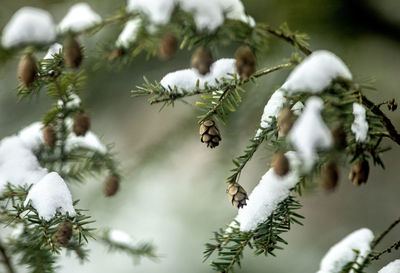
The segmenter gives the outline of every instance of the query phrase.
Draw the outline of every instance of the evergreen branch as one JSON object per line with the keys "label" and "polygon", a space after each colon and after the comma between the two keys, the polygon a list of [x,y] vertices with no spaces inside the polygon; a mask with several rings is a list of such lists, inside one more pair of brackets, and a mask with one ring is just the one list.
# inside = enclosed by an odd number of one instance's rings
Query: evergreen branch
{"label": "evergreen branch", "polygon": [[375,238],[371,244],[371,249],[375,249],[375,248],[386,235],[395,227],[396,227],[396,225],[400,223],[400,217],[394,221],[389,227],[378,236]]}
{"label": "evergreen branch", "polygon": [[2,261],[5,266],[7,269],[8,273],[15,273],[15,271],[12,264],[11,259],[7,253],[7,251],[5,247],[0,240],[0,255],[3,257]]}
{"label": "evergreen branch", "polygon": [[394,243],[389,247],[382,251],[381,251],[378,253],[374,255],[369,259],[373,260],[378,260],[383,254],[387,253],[391,253],[391,252],[393,249],[398,250],[400,246],[400,240]]}

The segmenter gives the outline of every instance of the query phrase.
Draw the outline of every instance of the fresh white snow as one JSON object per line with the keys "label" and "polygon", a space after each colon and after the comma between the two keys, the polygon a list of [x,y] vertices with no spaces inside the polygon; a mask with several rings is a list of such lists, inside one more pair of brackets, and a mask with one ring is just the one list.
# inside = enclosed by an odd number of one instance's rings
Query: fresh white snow
{"label": "fresh white snow", "polygon": [[325,124],[321,116],[321,112],[323,108],[323,101],[317,97],[310,97],[306,102],[304,111],[294,124],[289,134],[289,138],[303,162],[303,170],[307,172],[312,168],[317,157],[317,153],[318,149],[326,149],[332,146],[333,142],[331,133],[329,129]]}
{"label": "fresh white snow", "polygon": [[44,142],[43,137],[42,128],[43,126],[41,122],[34,122],[21,130],[18,134],[19,139],[24,143],[26,147],[32,151],[36,152]]}
{"label": "fresh white snow", "polygon": [[132,247],[133,245],[133,241],[130,235],[124,231],[119,230],[115,229],[111,229],[108,233],[108,238],[111,242],[115,244],[124,246],[128,247]]}
{"label": "fresh white snow", "polygon": [[[73,93],[72,92],[69,96],[69,99],[66,104],[66,108],[69,109],[74,109],[79,108],[81,104],[81,100],[79,96],[77,94]],[[62,100],[58,100],[57,104],[60,108],[61,107],[63,106],[63,102]]]}
{"label": "fresh white snow", "polygon": [[400,271],[400,259],[396,259],[398,260],[393,261],[378,271],[378,273],[399,273]]}
{"label": "fresh white snow", "polygon": [[349,80],[353,79],[349,70],[342,60],[334,54],[325,50],[320,50],[314,52],[303,60],[291,73],[282,87],[289,94],[293,94],[297,92],[303,92],[318,93],[329,87],[333,80],[340,77]]}
{"label": "fresh white snow", "polygon": [[[319,271],[316,273],[340,273],[345,265],[346,265],[350,262],[354,261],[357,256],[356,252],[353,251],[356,250],[360,253],[356,261],[361,264],[370,251],[370,244],[374,238],[372,231],[366,228],[362,228],[353,232],[329,249],[327,253],[321,261]],[[351,270],[350,273],[354,272],[354,270]]]}
{"label": "fresh white snow", "polygon": [[351,127],[351,131],[355,134],[356,141],[359,142],[365,142],[367,139],[368,130],[369,126],[367,121],[366,118],[366,110],[362,105],[358,103],[354,103],[353,105],[353,109],[354,121]]}
{"label": "fresh white snow", "polygon": [[101,17],[95,12],[92,9],[87,3],[82,3],[75,4],[71,7],[66,15],[58,25],[58,31],[62,33],[70,31],[74,32],[78,32],[83,31],[94,26],[98,24],[102,21]]}
{"label": "fresh white snow", "polygon": [[140,27],[142,22],[140,18],[135,18],[133,19],[128,21],[119,36],[116,42],[116,46],[118,47],[127,48],[136,40],[138,31]]}
{"label": "fresh white snow", "polygon": [[69,135],[66,141],[65,150],[68,152],[75,148],[79,148],[80,147],[90,149],[98,152],[104,154],[107,152],[107,148],[101,142],[97,136],[93,133],[93,132],[89,131],[84,135],[86,136],[77,136],[73,133]]}
{"label": "fresh white snow", "polygon": [[53,59],[53,55],[58,54],[59,54],[63,47],[62,45],[58,43],[54,43],[54,44],[50,46],[44,58],[42,59]]}
{"label": "fresh white snow", "polygon": [[217,81],[223,78],[230,79],[235,72],[235,59],[230,59],[224,58],[216,61],[211,65],[209,74],[203,75],[199,74],[197,70],[193,68],[189,69],[180,70],[173,72],[169,73],[163,77],[160,83],[165,89],[174,89],[175,85],[179,92],[183,89],[189,92],[195,91],[197,82],[199,82],[199,87],[203,88],[206,83],[210,87],[217,87],[218,85]]}
{"label": "fresh white snow", "polygon": [[5,48],[10,48],[21,45],[28,44],[47,44],[53,42],[56,37],[55,25],[51,14],[44,10],[31,7],[23,7],[14,14],[3,30],[2,37],[2,46]]}
{"label": "fresh white snow", "polygon": [[68,215],[72,217],[76,215],[75,208],[74,210],[71,194],[67,186],[62,178],[55,172],[51,172],[45,176],[37,183],[31,188],[25,201],[24,205],[27,206],[30,200],[32,205],[37,211],[40,217],[47,221],[51,220],[55,216],[57,211],[64,215],[68,214]]}

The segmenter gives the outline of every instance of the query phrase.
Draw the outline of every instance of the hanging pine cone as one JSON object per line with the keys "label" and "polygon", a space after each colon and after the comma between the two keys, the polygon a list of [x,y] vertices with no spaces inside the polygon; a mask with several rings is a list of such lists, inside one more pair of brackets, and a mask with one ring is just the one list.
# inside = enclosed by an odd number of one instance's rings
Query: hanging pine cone
{"label": "hanging pine cone", "polygon": [[165,60],[166,60],[172,57],[176,51],[178,46],[178,41],[176,37],[173,33],[169,32],[168,32],[163,35],[163,36],[159,44],[158,51],[158,55],[160,59]]}
{"label": "hanging pine cone", "polygon": [[217,127],[216,126],[215,122],[211,119],[205,119],[200,125],[200,129],[201,141],[202,143],[206,143],[207,147],[213,148],[219,145],[219,143],[221,140],[221,136]]}
{"label": "hanging pine cone", "polygon": [[88,115],[84,113],[83,113],[76,115],[73,125],[73,132],[78,136],[85,136],[90,127],[90,119]]}
{"label": "hanging pine cone", "polygon": [[59,246],[64,247],[68,245],[68,243],[72,237],[72,225],[70,222],[64,221],[65,222],[61,222],[58,226],[58,229],[56,233],[54,234],[52,238],[55,242],[55,244]]}
{"label": "hanging pine cone", "polygon": [[275,154],[271,162],[271,168],[273,168],[275,173],[280,176],[284,176],[289,172],[290,168],[289,160],[287,158],[283,153],[279,153],[279,152]]}
{"label": "hanging pine cone", "polygon": [[204,75],[210,72],[210,67],[213,62],[213,59],[211,51],[206,47],[204,46],[199,46],[195,51],[192,56],[191,61],[191,66],[196,69],[197,69],[200,74]]}
{"label": "hanging pine cone", "polygon": [[255,71],[255,65],[256,63],[254,54],[248,46],[242,46],[237,50],[235,55],[236,61],[236,71],[239,76],[244,79],[248,79]]}
{"label": "hanging pine cone", "polygon": [[33,83],[36,77],[38,70],[35,58],[30,54],[25,54],[21,59],[19,63],[17,74],[17,76],[19,80],[25,88],[28,88],[31,83]]}
{"label": "hanging pine cone", "polygon": [[116,175],[112,175],[108,177],[105,182],[104,185],[103,191],[106,197],[114,196],[116,193],[118,191],[120,182],[118,177]]}
{"label": "hanging pine cone", "polygon": [[339,149],[342,150],[346,148],[347,144],[346,136],[346,132],[344,129],[343,125],[340,125],[340,126],[333,130],[332,133],[333,138],[335,146]]}
{"label": "hanging pine cone", "polygon": [[349,178],[355,185],[359,186],[363,183],[366,183],[368,179],[369,173],[369,164],[367,160],[363,159],[362,159],[353,164],[349,174]]}
{"label": "hanging pine cone", "polygon": [[43,133],[43,137],[45,145],[49,147],[54,147],[57,139],[57,134],[55,130],[51,125],[48,125],[44,127],[42,131]]}
{"label": "hanging pine cone", "polygon": [[63,55],[65,62],[66,66],[70,68],[75,68],[79,67],[83,59],[83,55],[81,46],[80,45],[77,40],[71,37],[70,37],[65,40],[63,48]]}
{"label": "hanging pine cone", "polygon": [[277,120],[277,124],[279,131],[279,136],[286,136],[292,127],[293,124],[296,118],[293,113],[288,107],[284,107],[280,112],[278,117]]}
{"label": "hanging pine cone", "polygon": [[234,206],[238,208],[241,208],[246,205],[246,200],[248,200],[248,197],[246,192],[242,186],[240,184],[236,183],[230,183],[228,187],[226,192],[227,192],[229,200],[232,204]]}
{"label": "hanging pine cone", "polygon": [[108,58],[110,61],[114,61],[121,57],[124,53],[125,55],[125,50],[122,48],[118,48],[111,51],[111,52],[108,57]]}
{"label": "hanging pine cone", "polygon": [[339,179],[339,174],[337,166],[338,165],[334,162],[329,162],[323,167],[320,178],[321,184],[322,187],[327,191],[333,191],[336,187],[338,183]]}

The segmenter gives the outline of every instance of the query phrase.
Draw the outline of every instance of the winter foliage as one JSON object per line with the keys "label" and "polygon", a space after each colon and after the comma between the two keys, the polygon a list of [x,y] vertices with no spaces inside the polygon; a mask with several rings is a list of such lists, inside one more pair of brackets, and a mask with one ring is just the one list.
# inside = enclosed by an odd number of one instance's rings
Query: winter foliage
{"label": "winter foliage", "polygon": [[351,126],[351,130],[355,135],[356,141],[360,142],[364,142],[367,140],[368,128],[369,128],[368,123],[366,119],[366,110],[363,106],[358,103],[354,103],[353,106],[354,123]]}

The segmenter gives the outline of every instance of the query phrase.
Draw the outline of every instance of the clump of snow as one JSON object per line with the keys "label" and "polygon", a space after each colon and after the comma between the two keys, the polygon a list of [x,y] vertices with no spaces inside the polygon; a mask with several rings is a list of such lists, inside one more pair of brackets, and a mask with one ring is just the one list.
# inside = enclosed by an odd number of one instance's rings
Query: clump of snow
{"label": "clump of snow", "polygon": [[71,194],[67,186],[62,178],[55,172],[51,172],[45,176],[37,183],[31,188],[25,201],[24,206],[27,206],[30,201],[32,205],[37,211],[40,217],[47,221],[51,220],[55,216],[57,211],[64,215],[68,214],[68,215],[72,217],[76,215],[75,208],[74,210]]}
{"label": "clump of snow", "polygon": [[287,152],[286,155],[288,157],[290,164],[290,172],[282,177],[276,174],[272,168],[264,175],[258,185],[253,190],[249,196],[249,200],[247,201],[247,205],[239,209],[236,221],[239,222],[241,231],[246,232],[254,230],[260,224],[266,220],[277,207],[279,203],[286,199],[290,195],[290,190],[299,182],[299,178],[297,170],[299,163],[295,152]]}
{"label": "clump of snow", "polygon": [[317,97],[310,97],[306,102],[305,108],[302,114],[294,124],[289,134],[289,138],[302,160],[304,171],[309,171],[314,164],[317,157],[317,149],[326,149],[332,146],[333,142],[331,132],[322,119],[321,115],[321,111],[323,108],[323,101]]}
{"label": "clump of snow", "polygon": [[[74,109],[79,108],[81,104],[81,100],[79,96],[77,94],[73,93],[72,92],[69,96],[69,99],[66,104],[66,108],[69,109]],[[60,107],[62,107],[64,103],[62,100],[58,100],[57,105]]]}
{"label": "clump of snow", "polygon": [[108,233],[108,238],[111,242],[115,244],[124,246],[128,247],[132,247],[133,245],[133,241],[130,235],[123,231],[114,229],[111,229]]}
{"label": "clump of snow", "polygon": [[68,153],[69,152],[74,149],[80,147],[89,149],[94,150],[100,153],[104,154],[108,151],[107,150],[106,146],[103,145],[99,139],[93,132],[89,131],[84,135],[86,136],[76,136],[75,134],[71,133],[67,138],[65,145],[65,149]]}
{"label": "clump of snow", "polygon": [[59,54],[61,50],[62,52],[63,47],[62,45],[58,43],[54,43],[54,44],[50,46],[44,58],[42,59],[53,59],[53,55],[58,54]]}
{"label": "clump of snow", "polygon": [[[362,263],[365,258],[370,252],[370,244],[374,238],[372,231],[366,228],[362,228],[353,232],[329,249],[329,250],[322,260],[321,262],[319,271],[316,273],[338,273],[342,272],[343,267],[357,258],[356,263]],[[359,256],[357,257],[357,253],[353,250],[357,250],[359,252]],[[349,271],[354,273],[354,270]]]}
{"label": "clump of snow", "polygon": [[18,134],[19,139],[23,142],[26,147],[32,151],[36,152],[44,142],[43,137],[42,128],[43,126],[41,122],[35,122],[30,125],[22,129]]}
{"label": "clump of snow", "polygon": [[378,273],[399,273],[400,271],[400,259],[396,259],[398,260],[393,261],[378,271]]}
{"label": "clump of snow", "polygon": [[369,126],[367,121],[366,118],[366,110],[362,105],[358,103],[354,103],[353,105],[353,109],[354,121],[351,127],[352,132],[355,134],[356,141],[361,142],[365,142],[367,139],[367,135]]}
{"label": "clump of snow", "polygon": [[116,46],[119,47],[128,48],[132,42],[133,43],[136,40],[138,31],[140,27],[142,22],[140,18],[135,18],[133,19],[128,21],[119,36],[116,42]]}
{"label": "clump of snow", "polygon": [[133,12],[138,11],[144,13],[149,19],[152,23],[157,24],[164,24],[168,23],[173,10],[176,4],[177,0],[128,0],[127,9],[128,12]]}
{"label": "clump of snow", "polygon": [[96,12],[95,13],[87,3],[78,3],[71,7],[66,15],[58,25],[58,31],[62,33],[70,31],[74,32],[78,32],[83,31],[92,27],[98,24],[102,21],[101,17]]}
{"label": "clump of snow", "polygon": [[47,44],[53,42],[56,37],[56,31],[52,16],[46,11],[41,9],[30,7],[23,7],[14,14],[3,30],[2,39],[2,46],[5,48],[10,48],[21,45],[28,44]]}
{"label": "clump of snow", "polygon": [[163,77],[160,83],[165,89],[174,89],[176,86],[179,92],[183,89],[189,92],[195,91],[196,89],[197,82],[199,82],[199,88],[203,88],[206,84],[210,87],[218,87],[217,80],[221,80],[223,78],[230,79],[235,72],[235,59],[230,59],[224,58],[216,61],[211,65],[209,73],[203,76],[194,68],[181,70],[169,73]]}
{"label": "clump of snow", "polygon": [[291,109],[291,110],[296,116],[300,116],[304,108],[303,102],[299,101],[295,103]]}
{"label": "clump of snow", "polygon": [[328,87],[334,79],[341,78],[348,80],[352,80],[352,76],[349,70],[342,60],[334,54],[325,50],[322,50],[314,52],[306,58],[292,71],[287,80],[282,87],[286,91],[290,94],[293,94],[297,92],[304,92],[317,93],[321,92]]}

